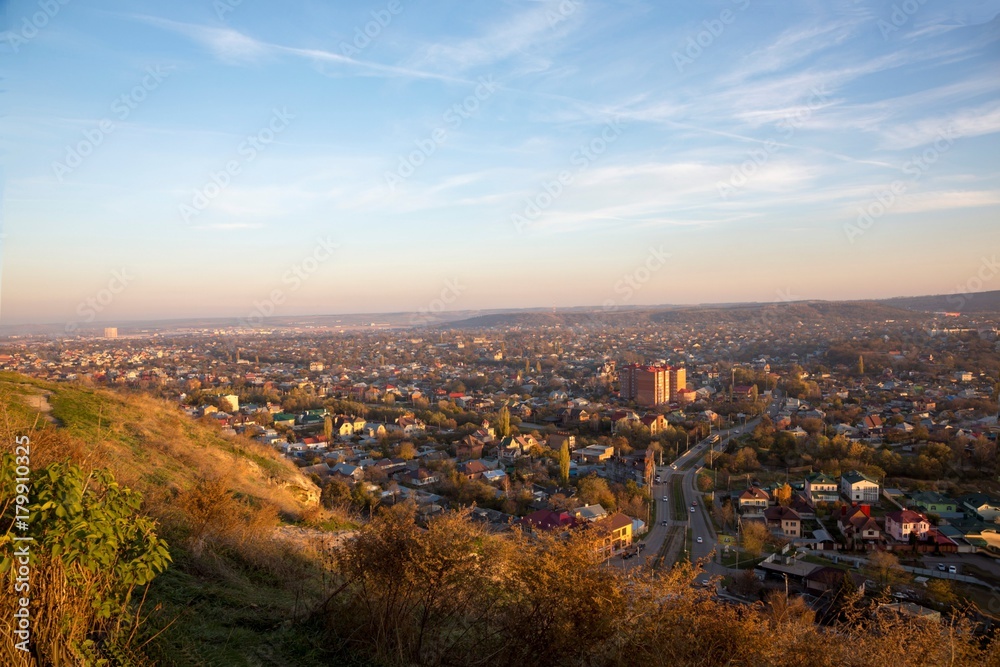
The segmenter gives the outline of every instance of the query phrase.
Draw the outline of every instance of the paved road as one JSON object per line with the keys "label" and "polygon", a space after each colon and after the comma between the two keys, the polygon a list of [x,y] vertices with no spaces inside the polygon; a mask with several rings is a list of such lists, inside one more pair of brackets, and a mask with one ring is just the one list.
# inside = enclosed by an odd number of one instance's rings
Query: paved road
{"label": "paved road", "polygon": [[[718,452],[724,451],[731,437],[753,429],[761,418],[756,418],[741,426],[713,433],[721,436],[720,442],[710,447],[707,439],[699,442],[683,453],[670,465],[657,467],[656,474],[660,475],[662,481],[652,486],[652,496],[656,504],[656,521],[643,541],[646,546],[639,557],[627,559],[616,557],[610,560],[611,565],[628,568],[645,565],[658,555],[672,526],[683,526],[682,539],[686,539],[686,528],[692,528],[690,552],[693,561],[707,557],[715,551],[717,540],[708,512],[710,508],[705,508],[695,485],[698,471],[707,453],[712,449]],[[669,490],[669,481],[674,477],[680,478],[687,511],[683,517],[673,516],[673,502]],[[725,574],[728,569],[712,561],[705,569],[711,574]],[[670,556],[678,553],[682,545],[671,545],[667,560],[668,564],[673,562]],[[773,400],[770,412],[773,419],[778,409],[778,400]],[[695,512],[689,512],[694,500],[699,502]],[[697,543],[697,537],[702,537],[703,543]],[[688,464],[692,464],[688,470],[683,469]],[[665,519],[669,525],[662,525]]]}

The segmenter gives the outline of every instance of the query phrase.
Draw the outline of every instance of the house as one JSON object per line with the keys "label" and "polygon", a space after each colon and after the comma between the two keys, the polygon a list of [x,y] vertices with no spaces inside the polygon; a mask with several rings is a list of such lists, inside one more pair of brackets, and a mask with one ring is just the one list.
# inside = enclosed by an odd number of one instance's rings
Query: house
{"label": "house", "polygon": [[841,492],[848,500],[856,502],[877,503],[879,499],[880,489],[878,482],[857,471],[850,471],[842,475],[841,479],[840,488]]}
{"label": "house", "polygon": [[561,450],[563,443],[567,443],[568,447],[571,451],[575,449],[576,443],[575,436],[565,432],[556,432],[556,433],[549,435],[547,439],[547,446],[551,449],[557,452]]}
{"label": "house", "polygon": [[915,535],[917,540],[926,538],[930,529],[930,524],[925,516],[912,510],[904,509],[889,513],[885,518],[885,528],[887,533],[899,542],[906,542],[911,539],[911,535]]}
{"label": "house", "polygon": [[974,517],[986,522],[994,522],[1000,514],[1000,502],[985,494],[979,493],[974,493],[963,496],[959,498],[960,510],[965,512],[967,516]]}
{"label": "house", "polygon": [[650,435],[655,436],[664,431],[667,425],[667,422],[662,414],[654,414],[650,413],[643,416],[640,420],[641,423],[649,429]]}
{"label": "house", "polygon": [[330,467],[324,462],[322,462],[317,464],[301,468],[300,472],[308,476],[313,474],[318,476],[322,482],[330,477],[332,472]]}
{"label": "house", "polygon": [[[365,425],[360,431],[360,434],[364,435],[370,438],[384,438],[386,435],[386,429],[384,424],[376,423],[366,423]],[[359,433],[356,429],[355,434]]]}
{"label": "house", "polygon": [[482,456],[484,445],[483,441],[470,435],[466,435],[459,442],[456,447],[456,455],[459,460],[480,459]]}
{"label": "house", "polygon": [[413,417],[403,416],[397,419],[396,424],[396,428],[401,431],[408,437],[416,436],[424,433],[426,429],[426,424],[421,420]]}
{"label": "house", "polygon": [[504,470],[487,470],[482,473],[481,479],[488,483],[493,484],[502,482],[507,476]]}
{"label": "house", "polygon": [[595,504],[593,505],[586,505],[575,509],[574,512],[576,518],[586,521],[595,521],[603,519],[608,516],[604,507],[599,504]]}
{"label": "house", "polygon": [[338,479],[352,485],[363,478],[363,468],[346,463],[339,463],[332,469],[332,475],[334,479]]}
{"label": "house", "polygon": [[767,508],[764,512],[764,517],[768,528],[773,532],[789,538],[796,538],[801,536],[801,518],[795,511],[788,507],[776,506]]}
{"label": "house", "polygon": [[605,461],[609,459],[613,456],[614,450],[612,446],[592,445],[573,452],[573,457],[577,462],[592,463],[597,463]]}
{"label": "house", "polygon": [[497,456],[503,464],[509,464],[524,456],[528,456],[536,441],[530,436],[507,436],[500,440],[498,444]]}
{"label": "house", "polygon": [[814,504],[821,503],[829,503],[836,502],[839,498],[836,481],[822,473],[816,473],[806,477],[804,488],[806,496],[810,503]]}
{"label": "house", "polygon": [[473,480],[481,478],[486,471],[488,470],[481,460],[476,459],[460,463],[457,467],[458,473],[469,480]]}
{"label": "house", "polygon": [[854,548],[861,546],[868,548],[881,540],[881,528],[875,519],[871,517],[871,509],[869,505],[855,505],[849,508],[845,506],[841,507],[841,515],[838,521],[838,526],[848,543]]}
{"label": "house", "polygon": [[373,467],[383,472],[388,476],[390,476],[405,469],[406,467],[406,460],[399,458],[394,458],[392,459],[384,458],[375,462]]}
{"label": "house", "polygon": [[741,515],[752,516],[763,516],[765,509],[769,506],[771,498],[769,494],[764,490],[758,487],[750,487],[738,496],[738,505]]}
{"label": "house", "polygon": [[623,513],[619,512],[611,516],[596,521],[590,524],[593,529],[602,533],[601,552],[608,557],[614,552],[626,548],[632,544],[632,519]]}
{"label": "house", "polygon": [[403,472],[398,474],[397,478],[400,483],[416,487],[423,487],[433,485],[439,481],[438,475],[424,468],[417,468],[416,470]]}
{"label": "house", "polygon": [[925,512],[929,512],[937,514],[945,514],[956,513],[958,505],[955,501],[936,492],[918,492],[911,495],[911,503],[917,508]]}
{"label": "house", "polygon": [[550,531],[560,529],[568,529],[579,525],[579,521],[567,511],[558,511],[546,509],[540,509],[525,516],[518,523],[523,526],[527,527],[531,532],[544,531]]}

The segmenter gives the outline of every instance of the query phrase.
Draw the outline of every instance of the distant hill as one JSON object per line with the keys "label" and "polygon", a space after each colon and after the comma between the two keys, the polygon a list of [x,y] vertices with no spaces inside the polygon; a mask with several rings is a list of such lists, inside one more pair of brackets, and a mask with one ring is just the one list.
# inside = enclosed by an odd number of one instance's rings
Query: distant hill
{"label": "distant hill", "polygon": [[912,297],[902,297],[882,300],[881,303],[896,307],[914,311],[931,312],[960,312],[965,314],[976,313],[1000,313],[1000,290],[965,294],[958,294]]}
{"label": "distant hill", "polygon": [[914,311],[873,301],[843,302],[805,301],[801,302],[727,305],[723,306],[672,306],[614,311],[595,309],[587,311],[512,312],[483,315],[443,324],[441,328],[487,328],[501,326],[541,327],[546,326],[576,327],[581,326],[629,326],[653,323],[700,324],[704,325],[794,321],[844,321],[906,319],[914,316]]}
{"label": "distant hill", "polygon": [[[354,330],[395,329],[424,326],[435,328],[488,328],[502,326],[542,327],[547,326],[626,326],[652,322],[703,323],[740,322],[748,318],[796,317],[801,320],[838,319],[899,319],[913,313],[958,312],[965,313],[1000,313],[1000,290],[961,295],[936,295],[855,301],[810,301],[681,305],[623,306],[610,310],[595,306],[547,308],[461,310],[432,313],[422,312],[367,313],[290,316],[275,316],[253,324],[258,328],[294,335],[298,329]],[[107,325],[117,326],[120,336],[143,335],[168,331],[178,333],[242,326],[238,318],[192,318],[186,319],[121,322]],[[0,325],[0,336],[20,336],[33,335],[66,336],[65,324],[20,324],[16,325]],[[85,336],[100,335],[104,322],[79,327],[77,332]]]}

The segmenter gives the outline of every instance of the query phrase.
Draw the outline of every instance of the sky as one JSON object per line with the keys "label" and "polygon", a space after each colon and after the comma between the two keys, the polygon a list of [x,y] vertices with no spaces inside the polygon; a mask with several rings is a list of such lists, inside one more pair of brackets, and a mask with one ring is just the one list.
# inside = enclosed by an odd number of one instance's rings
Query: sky
{"label": "sky", "polygon": [[272,315],[701,303],[873,298],[1000,289],[1000,17],[1000,0],[869,2],[865,0],[672,2],[561,0],[496,1],[383,0],[350,2],[231,0],[127,1],[15,0],[5,3],[0,37],[2,194],[0,324],[66,323],[67,329],[139,319],[219,317],[261,321]]}

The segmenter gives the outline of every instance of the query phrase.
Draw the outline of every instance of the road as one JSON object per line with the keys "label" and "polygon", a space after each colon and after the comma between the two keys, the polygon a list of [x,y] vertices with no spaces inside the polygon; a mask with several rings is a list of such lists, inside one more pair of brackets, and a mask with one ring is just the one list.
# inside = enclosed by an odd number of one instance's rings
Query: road
{"label": "road", "polygon": [[[708,557],[716,548],[717,539],[708,513],[711,509],[704,506],[696,486],[697,473],[704,458],[711,448],[718,452],[724,451],[731,437],[753,429],[761,418],[756,418],[743,425],[713,433],[710,437],[697,443],[669,465],[657,467],[656,473],[661,479],[661,483],[654,483],[651,490],[653,499],[656,504],[656,521],[644,539],[645,547],[639,557],[624,559],[620,556],[610,559],[610,564],[626,569],[646,564],[654,560],[663,548],[668,535],[674,534],[680,539],[675,543],[666,545],[664,564],[671,565],[683,547],[688,546],[693,561]],[[684,516],[674,516],[673,500],[670,494],[670,480],[678,478],[682,486],[686,510]],[[725,574],[726,568],[711,561],[706,568],[709,574]],[[721,436],[720,442],[710,447],[709,440],[716,435]],[[687,528],[691,529],[691,544],[687,544]],[[694,512],[689,511],[696,499],[699,503]],[[772,413],[777,410],[776,401],[772,408]],[[697,543],[698,536],[703,540],[702,544]]]}

